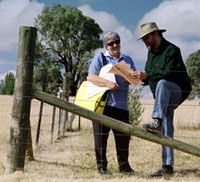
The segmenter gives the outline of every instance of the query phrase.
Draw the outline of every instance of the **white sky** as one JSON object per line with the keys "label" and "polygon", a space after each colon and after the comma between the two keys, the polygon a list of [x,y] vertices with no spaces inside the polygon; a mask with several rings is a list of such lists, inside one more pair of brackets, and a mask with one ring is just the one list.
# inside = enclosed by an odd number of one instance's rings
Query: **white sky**
{"label": "white sky", "polygon": [[127,28],[117,20],[115,16],[110,14],[106,12],[96,12],[86,5],[78,8],[86,15],[90,16],[95,19],[104,31],[113,30],[117,31],[120,35],[122,39],[122,51],[131,56],[134,60],[145,61],[146,57],[146,48],[141,41],[136,41],[139,36],[139,26],[143,23],[151,21],[155,21],[159,28],[168,30],[164,35],[167,39],[181,48],[182,54],[185,61],[190,54],[196,51],[200,48],[200,32],[199,34],[200,26],[200,0],[174,0],[172,1],[165,1],[160,4],[157,8],[153,9],[144,16],[138,23],[136,30],[131,30]]}
{"label": "white sky", "polygon": [[[141,41],[136,41],[139,36],[139,24],[150,21],[156,21],[159,27],[160,28],[167,29],[167,33],[164,33],[164,37],[181,48],[181,52],[185,61],[190,54],[196,51],[200,48],[200,32],[199,34],[200,26],[200,0],[167,0],[162,2],[159,6],[153,9],[144,15],[142,19],[138,20],[138,24],[136,30],[129,29],[118,20],[114,15],[104,11],[96,11],[87,5],[85,5],[78,8],[84,13],[82,14],[92,17],[101,27],[105,31],[111,30],[116,31],[120,34],[122,41],[122,52],[131,56],[135,61],[145,64],[147,51],[145,47]],[[0,32],[0,54],[8,54],[16,54],[17,50],[18,35],[19,27],[22,26],[33,26],[34,18],[41,12],[44,5],[43,3],[39,3],[35,0],[31,1],[27,0],[0,0],[0,23],[1,27]],[[17,64],[13,60],[3,59],[1,56],[0,61],[0,65],[7,65],[7,67],[12,64]],[[9,71],[11,70],[5,70],[5,73]]]}

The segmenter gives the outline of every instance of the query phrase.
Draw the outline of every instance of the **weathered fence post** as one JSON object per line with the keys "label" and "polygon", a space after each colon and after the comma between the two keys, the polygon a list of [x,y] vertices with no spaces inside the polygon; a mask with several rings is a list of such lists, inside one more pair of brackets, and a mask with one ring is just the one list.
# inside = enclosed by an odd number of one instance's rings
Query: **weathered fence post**
{"label": "weathered fence post", "polygon": [[8,154],[6,168],[6,173],[9,174],[14,172],[17,170],[24,170],[25,157],[27,142],[28,133],[30,132],[30,115],[32,86],[33,72],[33,68],[34,54],[37,31],[35,27],[28,27],[22,26],[24,27],[20,27],[19,38],[18,58],[17,65],[16,76],[14,96],[12,112],[12,117],[10,131],[10,138],[8,148]]}
{"label": "weathered fence post", "polygon": [[45,102],[41,101],[40,106],[39,117],[37,130],[36,137],[36,142],[35,140],[36,146],[39,142],[40,130],[42,118],[43,108],[44,103]]}
{"label": "weathered fence post", "polygon": [[[62,96],[64,101],[69,101],[69,97],[70,81],[70,76],[71,78],[70,72],[69,74],[65,74],[63,81],[63,94]],[[66,124],[68,121],[68,112],[66,110],[62,110],[62,114],[60,126],[60,136],[58,137],[63,137],[66,130]]]}
{"label": "weathered fence post", "polygon": [[[61,125],[62,109],[60,107],[59,109],[59,116],[58,127],[57,138],[60,139],[61,135],[60,133]],[[62,97],[62,93],[60,93],[60,100]]]}
{"label": "weathered fence post", "polygon": [[[53,143],[54,127],[55,123],[56,112],[56,108],[57,107],[53,106],[52,118],[51,129],[51,143]],[[58,89],[56,88],[54,92],[54,94],[57,98],[57,95]]]}
{"label": "weathered fence post", "polygon": [[29,124],[28,128],[29,132],[28,130],[27,142],[26,151],[26,156],[25,156],[27,161],[33,160],[34,158],[33,152],[32,141],[31,129],[30,122],[27,123]]}

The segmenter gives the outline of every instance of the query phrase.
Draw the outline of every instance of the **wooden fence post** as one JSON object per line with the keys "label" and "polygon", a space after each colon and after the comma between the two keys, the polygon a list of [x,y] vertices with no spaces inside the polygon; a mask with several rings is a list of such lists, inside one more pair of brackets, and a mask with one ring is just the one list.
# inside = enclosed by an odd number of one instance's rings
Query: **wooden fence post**
{"label": "wooden fence post", "polygon": [[27,129],[28,129],[27,143],[26,150],[26,156],[25,156],[27,161],[33,160],[34,158],[33,152],[32,141],[32,136],[31,131],[30,120],[28,123],[29,125]]}
{"label": "wooden fence post", "polygon": [[[69,97],[70,81],[70,72],[69,74],[65,74],[63,81],[63,92],[62,99],[65,101],[69,101]],[[66,110],[62,110],[62,114],[60,126],[60,136],[58,137],[64,137],[64,134],[66,130],[66,124],[68,121],[68,112]]]}
{"label": "wooden fence post", "polygon": [[[63,110],[61,112],[60,128],[60,134],[59,138],[62,137],[64,137],[65,129],[66,131],[66,127],[67,113],[68,115],[67,111]],[[68,77],[64,76],[63,83],[63,87],[62,100],[67,101],[66,93],[67,87],[67,78]]]}
{"label": "wooden fence post", "polygon": [[[57,107],[53,106],[52,118],[51,129],[51,143],[53,143],[54,127],[55,123],[56,112],[56,108]],[[57,93],[58,89],[56,88],[54,92],[54,94],[57,98]]]}
{"label": "wooden fence post", "polygon": [[19,33],[19,40],[18,57],[16,74],[15,87],[12,112],[12,117],[10,131],[10,138],[8,147],[8,151],[6,167],[6,175],[14,172],[17,170],[24,170],[25,157],[27,142],[28,133],[30,132],[30,115],[32,86],[34,54],[37,32],[36,28],[32,27],[28,27],[22,26]]}

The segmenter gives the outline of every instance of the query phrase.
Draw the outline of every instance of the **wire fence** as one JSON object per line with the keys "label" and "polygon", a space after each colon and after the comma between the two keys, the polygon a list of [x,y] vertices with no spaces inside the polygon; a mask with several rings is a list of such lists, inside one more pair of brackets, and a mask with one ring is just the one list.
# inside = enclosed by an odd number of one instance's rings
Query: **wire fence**
{"label": "wire fence", "polygon": [[[35,140],[38,123],[40,101],[32,100],[30,121],[31,121],[32,138],[34,149],[34,155],[35,161],[25,164],[25,172],[37,171],[41,175],[44,173],[51,178],[53,175],[58,175],[60,180],[67,178],[70,174],[68,170],[70,168],[74,175],[77,171],[86,175],[87,170],[96,171],[96,160],[95,158],[92,125],[91,121],[83,118],[81,118],[81,131],[78,130],[78,126],[79,116],[75,116],[73,127],[73,132],[66,131],[64,136],[62,139],[58,139],[59,108],[56,109],[55,125],[53,139],[53,145],[51,142],[51,131],[53,107],[47,104],[44,104],[41,127],[39,144],[35,145]],[[200,107],[198,102],[194,101],[186,101],[176,110],[174,119],[175,131],[175,138],[190,144],[197,145],[200,138],[198,127],[200,122],[199,111]],[[0,163],[5,164],[7,153],[7,146],[9,142],[9,130],[11,117],[12,97],[6,98],[6,95],[4,99],[1,103],[0,111],[1,113],[1,123],[4,123],[4,132],[1,131],[0,138],[2,149],[0,150],[4,157]],[[113,134],[111,131],[108,144],[108,158],[111,170],[117,171],[116,158],[116,154]],[[135,156],[135,149],[146,151],[150,150],[147,141],[132,137],[130,145],[130,156]],[[144,109],[141,122],[149,122],[151,118],[151,114],[154,100],[143,99],[141,102]],[[149,156],[147,160],[151,163],[159,163]],[[151,144],[155,149],[159,146],[155,144]],[[135,159],[131,157],[132,163],[135,163]],[[72,113],[69,113],[68,121],[70,118]],[[71,98],[72,103],[75,98]]]}
{"label": "wire fence", "polygon": [[[194,129],[194,130],[200,128],[200,106],[198,101],[189,101],[187,100],[182,104],[175,110],[174,123],[175,129],[178,128]],[[11,118],[12,102],[13,97],[11,96],[0,96],[5,98],[1,102],[0,112],[1,114],[1,121],[7,121],[4,123],[10,123]],[[52,122],[51,124],[52,119],[53,107],[48,105],[49,104],[44,104],[42,119],[42,123],[41,132],[51,133],[51,128]],[[150,122],[151,120],[151,114],[153,106],[154,100],[152,99],[141,99],[141,103],[144,110],[141,117],[142,119],[141,123],[144,122]],[[34,136],[34,131],[37,130],[39,113],[40,103],[40,101],[34,100],[32,100],[31,111],[31,127],[33,131],[32,133]],[[57,127],[59,119],[59,108],[56,108],[56,119],[55,125],[54,138],[57,139],[57,133],[58,127]],[[73,127],[77,129],[79,117],[77,115],[74,120]],[[74,97],[70,97],[70,102],[74,101]],[[71,113],[70,112],[68,119],[69,122],[71,115]],[[83,124],[82,121],[81,124]],[[186,137],[188,136],[183,136]]]}

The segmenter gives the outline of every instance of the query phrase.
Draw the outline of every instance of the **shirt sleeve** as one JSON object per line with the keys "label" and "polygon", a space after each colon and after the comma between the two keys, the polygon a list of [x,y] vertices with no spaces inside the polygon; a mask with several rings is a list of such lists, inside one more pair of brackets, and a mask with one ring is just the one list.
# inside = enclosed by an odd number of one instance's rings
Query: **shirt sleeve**
{"label": "shirt sleeve", "polygon": [[98,75],[100,71],[100,70],[103,66],[103,62],[102,57],[100,53],[99,53],[97,54],[96,54],[94,58],[93,58],[88,70],[88,74],[89,73],[97,74]]}

